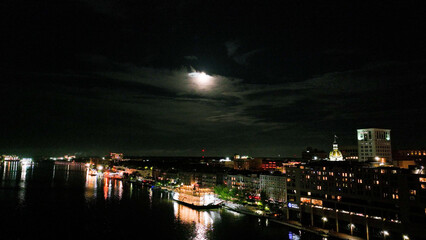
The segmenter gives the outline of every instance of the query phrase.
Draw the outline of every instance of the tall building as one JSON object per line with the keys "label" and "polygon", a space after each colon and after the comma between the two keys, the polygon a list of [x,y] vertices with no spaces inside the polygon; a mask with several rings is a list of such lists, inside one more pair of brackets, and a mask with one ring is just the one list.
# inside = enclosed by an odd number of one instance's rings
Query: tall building
{"label": "tall building", "polygon": [[382,164],[391,163],[392,159],[391,141],[390,134],[391,130],[387,129],[369,128],[367,129],[358,129],[357,132],[358,145],[359,161],[363,162],[368,161],[376,161]]}

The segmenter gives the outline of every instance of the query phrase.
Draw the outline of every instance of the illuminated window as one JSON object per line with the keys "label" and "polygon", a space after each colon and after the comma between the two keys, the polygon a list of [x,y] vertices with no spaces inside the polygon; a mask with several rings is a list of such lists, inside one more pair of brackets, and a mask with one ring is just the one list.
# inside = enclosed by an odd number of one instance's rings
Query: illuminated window
{"label": "illuminated window", "polygon": [[323,204],[322,200],[312,199],[312,204],[315,205],[322,206]]}
{"label": "illuminated window", "polygon": [[317,190],[321,190],[323,188],[321,186],[317,186]]}
{"label": "illuminated window", "polygon": [[310,196],[311,194],[311,192],[308,192],[307,195]]}
{"label": "illuminated window", "polygon": [[416,190],[410,190],[410,194],[412,195],[416,195]]}
{"label": "illuminated window", "polygon": [[426,178],[424,177],[420,177],[419,180],[421,182],[426,182]]}

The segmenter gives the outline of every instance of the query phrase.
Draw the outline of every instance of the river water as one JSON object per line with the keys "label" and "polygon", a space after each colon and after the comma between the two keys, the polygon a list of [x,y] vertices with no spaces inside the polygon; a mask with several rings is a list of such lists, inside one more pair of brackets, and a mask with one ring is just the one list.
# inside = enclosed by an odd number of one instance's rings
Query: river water
{"label": "river water", "polygon": [[146,187],[139,187],[130,183],[88,175],[84,165],[70,164],[36,163],[30,166],[23,166],[18,162],[4,162],[0,168],[0,239],[150,239],[275,239],[321,239],[320,237],[309,233],[302,232],[259,218],[236,213],[223,209],[197,211],[174,202],[167,193]]}

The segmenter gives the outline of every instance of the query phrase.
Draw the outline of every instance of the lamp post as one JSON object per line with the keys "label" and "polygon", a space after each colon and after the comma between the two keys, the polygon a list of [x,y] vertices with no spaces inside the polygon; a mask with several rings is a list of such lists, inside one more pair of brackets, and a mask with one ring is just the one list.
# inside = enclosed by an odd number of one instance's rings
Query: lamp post
{"label": "lamp post", "polygon": [[350,225],[349,223],[351,234],[352,236],[353,234],[353,230],[355,227],[355,225],[351,223]]}
{"label": "lamp post", "polygon": [[328,220],[326,217],[322,217],[323,227],[324,229],[325,227],[325,222],[329,221]]}
{"label": "lamp post", "polygon": [[384,231],[383,229],[382,234],[384,238],[385,240],[388,235],[389,237],[389,232],[385,230]]}

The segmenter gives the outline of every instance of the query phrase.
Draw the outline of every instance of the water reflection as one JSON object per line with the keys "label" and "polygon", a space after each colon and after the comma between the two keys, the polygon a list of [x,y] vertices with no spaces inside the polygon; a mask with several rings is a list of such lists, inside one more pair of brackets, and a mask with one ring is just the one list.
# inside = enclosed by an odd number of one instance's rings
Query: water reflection
{"label": "water reflection", "polygon": [[23,164],[21,167],[21,171],[19,187],[20,187],[19,190],[18,196],[19,200],[19,204],[23,204],[25,200],[26,186],[27,171],[31,168],[34,167],[30,164]]}
{"label": "water reflection", "polygon": [[86,173],[85,192],[85,197],[87,201],[93,200],[97,198],[98,189],[103,192],[104,200],[115,199],[122,200],[123,194],[123,182],[120,180],[102,177],[102,175],[98,175],[94,176],[90,175],[89,171],[87,169]]}
{"label": "water reflection", "polygon": [[98,180],[97,176],[94,176],[90,175],[88,169],[86,172],[85,195],[86,200],[88,200],[95,199],[97,196],[97,192]]}
{"label": "water reflection", "polygon": [[32,172],[33,166],[32,164],[22,164],[18,161],[4,161],[2,168],[1,187],[8,189],[18,189],[16,197],[18,204],[22,205],[25,201],[26,187],[27,174]]}
{"label": "water reflection", "polygon": [[[295,231],[291,232],[283,226],[278,226],[270,221],[268,227],[258,225],[256,218],[223,209],[207,211],[197,211],[172,201],[169,194],[135,184],[88,174],[84,165],[69,163],[37,162],[32,165],[25,166],[17,162],[4,162],[0,166],[0,210],[4,218],[0,218],[0,227],[1,239],[31,239],[36,234],[43,235],[45,239],[53,239],[57,238],[76,239],[86,236],[93,239],[139,239],[142,233],[155,232],[159,239],[237,239],[242,238],[251,239],[255,236],[259,239],[321,239],[308,233]],[[137,229],[128,231],[124,229]]]}
{"label": "water reflection", "polygon": [[193,239],[206,239],[208,238],[207,234],[213,230],[213,225],[215,221],[220,220],[220,216],[218,212],[212,211],[198,211],[182,205],[176,202],[173,202],[174,213],[176,219],[186,224],[194,224],[194,235],[195,235]]}
{"label": "water reflection", "polygon": [[[11,180],[19,180],[17,177],[18,172],[20,169],[21,165],[19,161],[5,161],[3,167],[3,174],[2,181],[4,185],[9,179],[11,184],[12,183],[14,182]],[[13,183],[12,185],[14,185]]]}

